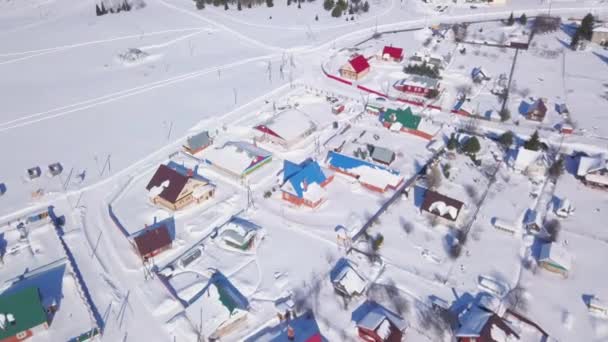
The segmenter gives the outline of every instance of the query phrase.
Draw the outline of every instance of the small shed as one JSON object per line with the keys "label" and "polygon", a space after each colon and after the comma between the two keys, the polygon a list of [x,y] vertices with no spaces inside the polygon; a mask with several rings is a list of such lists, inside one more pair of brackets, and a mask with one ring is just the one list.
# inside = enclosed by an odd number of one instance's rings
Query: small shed
{"label": "small shed", "polygon": [[40,177],[42,173],[40,167],[36,166],[37,167],[33,167],[27,170],[27,173],[30,180],[32,180]]}
{"label": "small shed", "polygon": [[212,144],[212,139],[210,136],[208,131],[204,131],[195,135],[188,137],[186,143],[183,147],[188,153],[193,154],[197,153],[203,150]]}
{"label": "small shed", "polygon": [[358,296],[363,294],[367,286],[367,281],[359,272],[353,263],[345,259],[340,259],[330,273],[330,279],[335,290],[339,294],[345,297],[349,298],[354,296]]}
{"label": "small shed", "polygon": [[373,161],[380,163],[380,164],[389,165],[395,160],[396,156],[395,152],[387,148],[372,145],[372,146],[369,147],[370,151],[370,155]]}
{"label": "small shed", "polygon": [[569,253],[563,247],[558,244],[554,243],[546,243],[541,246],[539,258],[539,265],[545,269],[551,272],[558,273],[566,277],[567,277],[570,270],[571,269],[572,259]]}
{"label": "small shed", "polygon": [[385,46],[382,51],[382,55],[378,58],[386,61],[401,62],[402,61],[404,56],[402,48],[399,48],[391,46]]}
{"label": "small shed", "polygon": [[594,296],[588,300],[588,308],[589,312],[598,314],[603,315],[608,315],[608,305],[597,297]]}
{"label": "small shed", "polygon": [[555,215],[561,218],[565,218],[573,214],[575,210],[574,206],[573,206],[568,198],[561,198],[563,199],[559,200],[558,204],[555,209]]}
{"label": "small shed", "polygon": [[220,237],[223,242],[230,247],[245,251],[251,249],[254,244],[256,236],[261,229],[261,227],[245,219],[237,217],[232,217],[221,229]]}
{"label": "small shed", "polygon": [[165,225],[160,225],[158,226],[144,231],[144,232],[133,238],[138,252],[143,259],[147,259],[159,254],[166,250],[171,248],[172,242],[168,229]]}
{"label": "small shed", "polygon": [[517,226],[514,222],[508,221],[498,218],[494,218],[493,222],[493,226],[497,229],[511,234],[515,234],[519,232],[521,228]]}
{"label": "small shed", "polygon": [[56,163],[50,164],[48,167],[49,172],[51,176],[56,176],[62,173],[63,169],[63,167],[61,163],[57,162]]}
{"label": "small shed", "polygon": [[524,217],[523,225],[525,229],[536,232],[540,232],[540,231],[542,227],[542,219],[536,210],[530,209],[528,209]]}

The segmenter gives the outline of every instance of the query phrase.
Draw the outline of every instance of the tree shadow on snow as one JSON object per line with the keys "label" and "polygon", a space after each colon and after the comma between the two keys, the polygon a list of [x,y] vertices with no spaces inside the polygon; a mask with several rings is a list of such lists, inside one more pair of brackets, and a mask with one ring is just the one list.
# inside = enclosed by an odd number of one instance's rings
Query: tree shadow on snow
{"label": "tree shadow on snow", "polygon": [[596,56],[602,61],[607,64],[608,64],[608,56],[603,55],[594,51],[592,53]]}
{"label": "tree shadow on snow", "polygon": [[563,22],[560,26],[561,31],[563,32],[571,38],[573,37],[578,27],[578,25],[572,23],[564,24]]}
{"label": "tree shadow on snow", "polygon": [[423,187],[419,186],[414,186],[414,192],[413,190],[414,200],[414,206],[418,208],[421,208],[423,202],[427,191],[427,189]]}

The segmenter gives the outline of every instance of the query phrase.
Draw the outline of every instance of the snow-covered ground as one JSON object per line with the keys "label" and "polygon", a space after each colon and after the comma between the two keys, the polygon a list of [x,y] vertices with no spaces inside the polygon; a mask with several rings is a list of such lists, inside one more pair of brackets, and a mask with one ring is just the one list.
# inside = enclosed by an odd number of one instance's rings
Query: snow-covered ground
{"label": "snow-covered ground", "polygon": [[[518,52],[513,77],[514,89],[507,104],[513,118],[505,122],[468,119],[449,113],[463,87],[471,85],[467,110],[481,114],[501,107],[490,91],[496,77],[510,72],[516,51],[497,47],[468,45],[464,55],[450,37],[431,39],[430,25],[468,21],[477,38],[500,42],[504,34],[518,33],[519,26],[508,28],[493,20],[526,13],[529,18],[552,7],[552,13],[578,18],[590,11],[601,16],[608,12],[604,0],[545,2],[514,0],[503,6],[460,6],[417,1],[371,0],[370,12],[334,19],[319,0],[288,4],[284,1],[238,11],[235,5],[197,10],[191,0],[147,0],[144,8],[96,17],[92,3],[72,0],[0,1],[0,102],[0,150],[3,156],[0,171],[0,295],[31,284],[40,288],[44,306],[59,305],[47,331],[35,334],[34,341],[67,341],[95,327],[102,328],[101,341],[194,341],[227,315],[224,308],[215,305],[201,332],[201,311],[209,302],[199,300],[184,306],[183,284],[198,283],[185,291],[191,296],[222,297],[216,292],[199,292],[216,271],[247,301],[246,320],[221,340],[268,340],[284,333],[273,301],[291,295],[299,309],[311,309],[324,341],[357,340],[356,321],[366,299],[374,299],[407,320],[406,340],[417,341],[449,340],[449,328],[439,322],[428,298],[440,297],[455,311],[478,292],[523,289],[527,305],[519,310],[558,340],[604,341],[608,336],[606,320],[588,315],[586,302],[590,296],[607,299],[602,260],[606,259],[608,237],[601,224],[608,209],[605,192],[586,187],[568,171],[556,183],[532,182],[505,162],[500,146],[481,136],[480,167],[465,155],[451,150],[438,158],[438,168],[450,171],[434,190],[466,204],[455,223],[439,220],[420,210],[420,192],[429,180],[414,178],[433,155],[422,137],[386,130],[374,116],[364,112],[364,104],[378,102],[375,96],[323,76],[322,67],[334,75],[354,50],[371,57],[387,45],[403,47],[406,57],[425,50],[451,58],[442,75],[444,92],[437,103],[444,111],[411,107],[439,128],[438,139],[443,139],[456,129],[474,127],[477,133],[511,130],[523,140],[540,127],[542,140],[564,152],[606,153],[606,51],[592,43],[585,51],[570,51],[568,29],[534,37],[530,50]],[[281,198],[283,161],[317,160],[328,174],[327,153],[338,147],[350,155],[370,144],[391,149],[397,155],[390,167],[400,172],[408,186],[408,197],[392,190],[379,194],[364,188],[357,180],[337,174],[327,186],[327,198],[318,208],[297,207]],[[526,209],[552,205],[567,196],[576,208],[574,215],[562,220],[558,242],[574,257],[567,279],[521,262],[532,252],[534,237],[523,233],[509,234],[492,226],[496,218],[519,223]],[[153,204],[145,187],[158,165],[171,161],[195,169],[217,186],[214,198],[174,213]],[[273,160],[241,181],[203,163],[208,150],[189,156],[180,151],[186,137],[207,129],[215,140],[212,149],[228,141],[246,141],[271,152]],[[265,141],[254,141],[254,126],[295,107],[317,125],[313,133],[287,148]],[[173,247],[143,264],[128,236],[162,219],[169,223]],[[355,263],[367,282],[367,294],[347,300],[335,294],[329,274],[341,257]],[[261,227],[251,250],[243,251],[227,246],[221,239],[222,226],[235,214]],[[403,65],[371,60],[371,72],[359,84],[383,92],[404,75]],[[49,222],[40,226],[29,225],[24,239],[15,219],[49,208],[66,220],[60,231]],[[548,116],[542,124],[528,122],[517,113],[522,101],[531,101],[530,97],[548,99]],[[552,129],[561,119],[553,105],[564,102],[569,106],[575,133],[565,138]],[[352,243],[335,227],[344,226],[351,237],[391,200],[395,200],[348,252],[343,246]],[[175,282],[161,273],[200,247],[200,258],[174,272],[184,274]],[[469,233],[458,258],[448,255],[459,228]],[[492,80],[472,85],[471,70],[482,66]],[[376,257],[365,239],[380,235],[384,236]],[[332,114],[332,96],[346,105],[343,113]],[[47,167],[59,161],[64,169],[53,177]],[[39,166],[41,177],[29,180],[26,170]],[[392,108],[404,105],[384,100]],[[549,209],[545,221],[556,218]],[[539,336],[521,333],[532,341]]]}

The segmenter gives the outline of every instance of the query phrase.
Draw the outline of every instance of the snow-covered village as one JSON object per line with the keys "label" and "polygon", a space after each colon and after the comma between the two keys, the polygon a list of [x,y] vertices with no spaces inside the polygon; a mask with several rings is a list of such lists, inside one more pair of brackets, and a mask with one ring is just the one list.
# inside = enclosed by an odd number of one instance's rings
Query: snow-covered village
{"label": "snow-covered village", "polygon": [[0,342],[36,341],[191,342],[337,342],[356,341],[485,342],[608,341],[608,278],[603,265],[608,253],[608,0],[0,0]]}

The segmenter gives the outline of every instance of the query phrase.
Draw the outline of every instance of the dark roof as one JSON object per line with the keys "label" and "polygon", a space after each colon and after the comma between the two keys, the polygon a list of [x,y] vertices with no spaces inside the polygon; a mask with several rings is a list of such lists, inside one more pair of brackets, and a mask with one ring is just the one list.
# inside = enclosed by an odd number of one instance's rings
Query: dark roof
{"label": "dark roof", "polygon": [[41,302],[38,287],[28,287],[12,293],[0,295],[0,314],[4,314],[6,319],[9,314],[13,316],[14,320],[14,325],[7,321],[4,329],[0,329],[0,340],[14,336],[19,333],[47,322],[47,317]]}
{"label": "dark roof", "polygon": [[188,181],[190,177],[181,174],[175,170],[163,164],[161,164],[146,187],[148,191],[155,187],[161,186],[165,181],[169,181],[168,187],[167,185],[158,196],[174,204],[177,200],[179,195]]}
{"label": "dark roof", "polygon": [[401,59],[403,56],[403,50],[404,49],[395,47],[389,46],[385,46],[383,49],[383,57],[384,55],[388,55],[392,58],[397,59]]}
{"label": "dark roof", "polygon": [[349,63],[353,68],[356,73],[359,73],[369,68],[370,66],[366,58],[362,55],[359,55],[348,61],[350,62]]}
{"label": "dark roof", "polygon": [[190,137],[188,137],[187,141],[187,145],[190,150],[196,150],[206,146],[210,144],[211,143],[211,139],[209,135],[208,131],[204,131]]}
{"label": "dark roof", "polygon": [[[445,218],[449,220],[456,221],[458,215],[464,203],[457,200],[446,196],[431,190],[426,190],[425,196],[421,208],[423,210],[438,216]],[[446,210],[443,214],[437,210],[431,211],[431,206],[437,202],[441,202],[445,203],[445,205],[453,207],[457,209],[457,213],[456,217],[452,217]]]}
{"label": "dark roof", "polygon": [[543,100],[541,99],[539,99],[533,103],[530,107],[528,112],[530,113],[534,111],[538,111],[540,114],[544,116],[546,114],[547,110],[547,108]]}
{"label": "dark roof", "polygon": [[167,227],[163,225],[158,226],[158,227],[144,231],[143,233],[135,237],[134,241],[141,256],[147,255],[159,249],[167,246],[171,244],[171,239]]}
{"label": "dark roof", "polygon": [[502,318],[495,314],[493,314],[488,320],[482,330],[480,334],[480,341],[485,342],[499,342],[492,337],[492,327],[495,326],[504,332],[507,336],[515,336],[518,340],[520,337],[509,324],[505,322]]}

